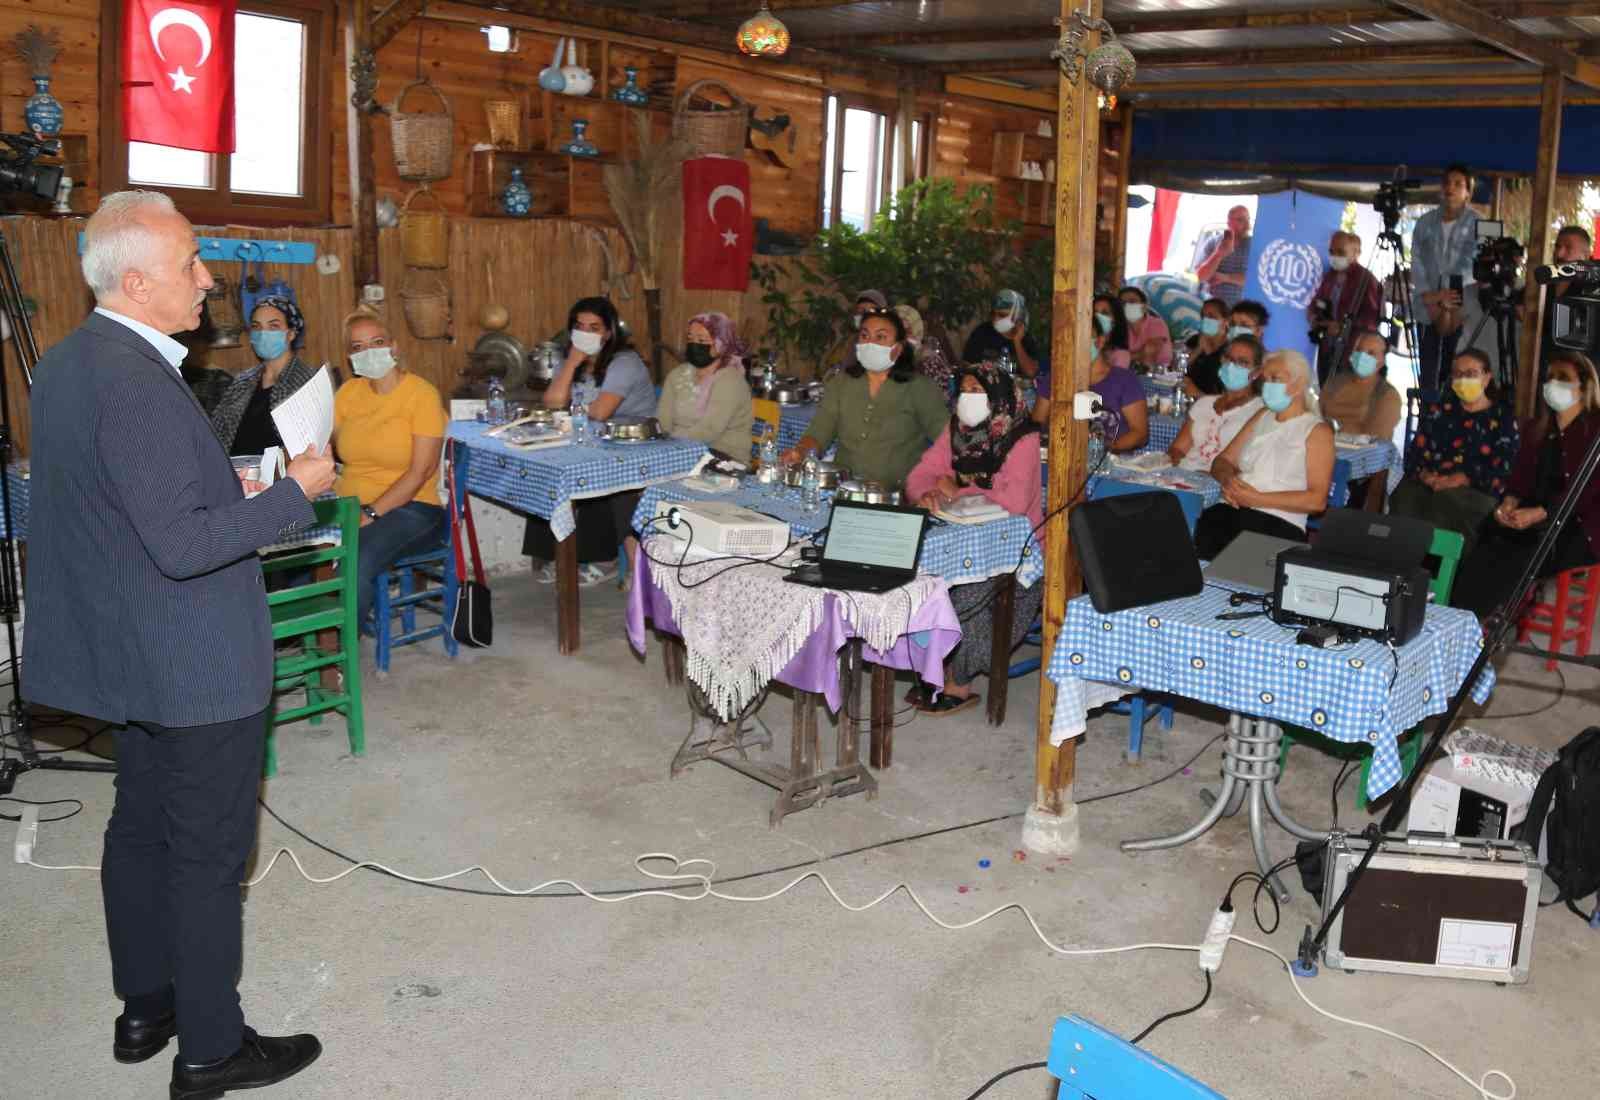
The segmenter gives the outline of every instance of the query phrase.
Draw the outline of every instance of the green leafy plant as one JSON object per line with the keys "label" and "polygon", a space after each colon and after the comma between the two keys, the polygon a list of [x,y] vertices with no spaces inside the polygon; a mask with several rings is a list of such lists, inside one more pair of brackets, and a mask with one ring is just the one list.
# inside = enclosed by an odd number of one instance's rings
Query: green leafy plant
{"label": "green leafy plant", "polygon": [[1052,329],[1055,245],[1053,237],[1037,237],[1030,240],[997,269],[987,296],[991,298],[995,291],[1010,288],[1022,294],[1027,304],[1028,315],[1027,328],[1040,347],[1048,351]]}

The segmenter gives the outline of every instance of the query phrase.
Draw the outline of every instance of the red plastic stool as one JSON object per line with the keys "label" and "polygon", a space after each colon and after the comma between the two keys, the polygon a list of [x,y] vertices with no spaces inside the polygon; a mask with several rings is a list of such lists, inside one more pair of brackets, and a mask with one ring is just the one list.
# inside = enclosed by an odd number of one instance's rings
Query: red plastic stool
{"label": "red plastic stool", "polygon": [[[1526,642],[1531,634],[1538,633],[1549,636],[1549,650],[1560,652],[1565,642],[1574,641],[1574,655],[1581,657],[1588,655],[1600,600],[1600,565],[1568,569],[1552,578],[1556,586],[1555,603],[1533,602],[1519,621],[1518,642]],[[1552,659],[1546,661],[1546,670],[1553,670],[1558,662]]]}

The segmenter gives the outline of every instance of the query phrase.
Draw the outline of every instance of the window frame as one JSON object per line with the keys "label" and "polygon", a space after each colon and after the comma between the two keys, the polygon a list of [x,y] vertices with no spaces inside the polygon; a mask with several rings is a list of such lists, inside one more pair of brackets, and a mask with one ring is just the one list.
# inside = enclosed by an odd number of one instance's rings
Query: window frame
{"label": "window frame", "polygon": [[122,111],[121,29],[125,8],[124,0],[104,0],[101,24],[101,117],[100,178],[102,195],[134,186],[169,194],[180,211],[195,224],[322,225],[331,222],[332,178],[332,136],[328,119],[329,85],[337,70],[334,46],[336,12],[332,0],[238,0],[239,13],[296,20],[304,24],[306,44],[300,155],[302,195],[278,196],[232,192],[229,155],[216,154],[214,187],[204,189],[128,183],[128,147]]}
{"label": "window frame", "polygon": [[[863,95],[825,90],[823,115],[825,127],[827,123],[827,99],[832,98],[836,104],[835,124],[831,135],[826,135],[832,142],[832,171],[829,179],[826,150],[819,179],[818,207],[820,220],[825,228],[838,224],[841,219],[843,190],[845,117],[849,109],[863,110],[883,117],[885,155],[880,157],[875,151],[871,168],[877,176],[874,186],[876,195],[871,216],[877,216],[894,197],[894,179],[898,163],[898,105]],[[932,113],[920,111],[913,116],[913,123],[919,123],[921,131],[913,151],[913,177],[902,182],[902,187],[928,176],[934,121]]]}

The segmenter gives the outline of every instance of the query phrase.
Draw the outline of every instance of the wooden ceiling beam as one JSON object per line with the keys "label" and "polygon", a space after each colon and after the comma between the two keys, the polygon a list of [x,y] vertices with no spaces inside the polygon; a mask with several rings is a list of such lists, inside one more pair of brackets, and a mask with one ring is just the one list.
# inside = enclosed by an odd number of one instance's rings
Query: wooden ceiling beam
{"label": "wooden ceiling beam", "polygon": [[[753,14],[758,5],[753,3],[742,9],[731,7],[727,0],[674,0],[670,2],[645,9],[627,9],[631,10],[648,10],[651,15],[673,19],[696,19],[710,17],[734,18],[736,12],[741,19]],[[847,6],[867,0],[769,0],[769,8],[775,12],[814,10]],[[873,0],[877,2],[913,2],[913,0]]]}
{"label": "wooden ceiling beam", "polygon": [[[1301,90],[1326,89],[1330,87],[1328,77],[1243,79],[1226,78],[1168,81],[1147,81],[1136,85],[1129,94],[1132,101],[1141,102],[1142,97],[1210,91],[1236,91],[1274,89]],[[1529,72],[1497,74],[1403,75],[1344,77],[1337,82],[1337,87],[1457,87],[1523,85],[1537,85],[1541,79],[1539,73]]]}
{"label": "wooden ceiling beam", "polygon": [[1481,42],[1519,59],[1556,71],[1568,78],[1600,91],[1600,64],[1585,58],[1557,43],[1526,33],[1497,15],[1490,14],[1461,0],[1393,0],[1398,6],[1468,33]]}
{"label": "wooden ceiling beam", "polygon": [[[1501,54],[1490,47],[1478,45],[1420,46],[1384,46],[1338,46],[1307,48],[1265,48],[1223,51],[1215,49],[1171,50],[1134,52],[1141,70],[1237,68],[1278,65],[1413,64],[1454,63],[1498,58]],[[1046,71],[1054,69],[1056,64],[1046,56],[1031,58],[1014,58],[925,64],[919,67],[925,71],[946,74],[982,74]],[[1337,74],[1330,74],[1329,83],[1337,82]]]}
{"label": "wooden ceiling beam", "polygon": [[[1140,100],[1136,105],[1139,111],[1149,113],[1177,110],[1295,110],[1318,109],[1370,109],[1375,110],[1423,108],[1500,107],[1536,107],[1542,102],[1537,90],[1525,94],[1490,96],[1466,94],[1448,98],[1406,97],[1386,97],[1379,99],[1365,99],[1342,97],[1299,97],[1292,99],[1213,98],[1209,99],[1170,99]],[[1567,96],[1568,104],[1600,104],[1600,95]]]}
{"label": "wooden ceiling beam", "polygon": [[393,39],[423,8],[425,0],[393,0],[380,10],[374,11],[370,18],[368,40],[371,50],[376,51]]}

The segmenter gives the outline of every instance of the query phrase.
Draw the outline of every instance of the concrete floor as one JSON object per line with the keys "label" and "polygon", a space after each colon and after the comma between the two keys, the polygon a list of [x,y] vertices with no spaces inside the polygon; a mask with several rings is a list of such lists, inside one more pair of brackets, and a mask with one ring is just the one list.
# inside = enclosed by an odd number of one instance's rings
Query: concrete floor
{"label": "concrete floor", "polygon": [[[936,928],[902,894],[863,914],[844,911],[812,880],[763,905],[649,899],[620,904],[450,894],[359,872],[330,885],[311,885],[284,863],[247,896],[243,997],[248,1020],[266,1034],[312,1029],[327,1047],[319,1064],[266,1096],[306,1097],[964,1098],[996,1071],[1044,1056],[1055,1017],[1077,1011],[1124,1035],[1197,998],[1203,986],[1192,953],[1148,951],[1093,959],[1052,956],[1013,911],[961,933]],[[279,733],[281,770],[262,795],[283,819],[337,849],[428,876],[480,862],[514,887],[567,876],[595,889],[644,884],[630,861],[644,850],[715,860],[721,875],[756,871],[928,830],[1022,811],[1031,797],[1036,677],[1014,683],[1008,724],[989,730],[976,712],[903,727],[879,799],[830,802],[768,829],[769,790],[711,762],[669,782],[666,766],[686,727],[682,694],[664,686],[657,651],[641,664],[624,642],[619,592],[585,592],[584,649],[575,659],[556,654],[552,592],[519,573],[496,584],[497,646],[447,663],[435,649],[401,651],[389,680],[367,679],[368,755],[351,759],[339,720]],[[1082,849],[1069,860],[1015,860],[1020,818],[828,861],[825,873],[845,898],[858,904],[903,881],[950,922],[1006,904],[1025,905],[1052,939],[1085,947],[1149,940],[1197,943],[1230,877],[1254,866],[1242,817],[1178,851],[1126,856],[1116,841],[1187,824],[1217,772],[1213,748],[1191,772],[1147,791],[1082,807]],[[38,870],[0,865],[0,995],[7,1007],[0,1091],[7,1099],[164,1096],[170,1058],[124,1067],[110,1059],[112,997],[96,875]],[[1521,1098],[1573,1096],[1574,1071],[1594,1067],[1592,1015],[1600,934],[1552,909],[1540,915],[1532,981],[1527,987],[1326,972],[1305,987],[1328,1010],[1394,1027],[1433,1045],[1474,1078],[1495,1066],[1514,1075]],[[1299,1002],[1277,961],[1234,944],[1201,1013],[1162,1025],[1146,1046],[1229,1097],[1466,1097],[1474,1092],[1414,1048],[1319,1017]],[[1171,771],[1219,730],[1217,715],[1197,710],[1148,737],[1143,764],[1124,763],[1125,718],[1096,717],[1078,759],[1080,797],[1137,785]],[[105,776],[30,773],[15,792],[27,798],[81,797],[85,813],[40,831],[39,862],[96,864],[112,786]],[[1535,719],[1477,723],[1478,727],[1554,748],[1594,718],[1600,674],[1569,667],[1563,702]],[[1327,821],[1335,761],[1298,748],[1281,788],[1288,810],[1308,823]],[[1557,676],[1525,658],[1510,659],[1489,711],[1515,713],[1549,700]],[[289,845],[316,875],[344,866],[263,814],[259,858]],[[1289,953],[1315,910],[1297,884],[1276,936],[1260,936],[1244,914],[1238,930]],[[1043,1070],[1012,1076],[986,1094],[995,1100],[1044,1100],[1055,1086]],[[755,895],[789,882],[793,873],[753,878],[724,889]],[[788,700],[774,698],[767,718],[786,735]],[[1293,850],[1280,831],[1274,854]]]}

